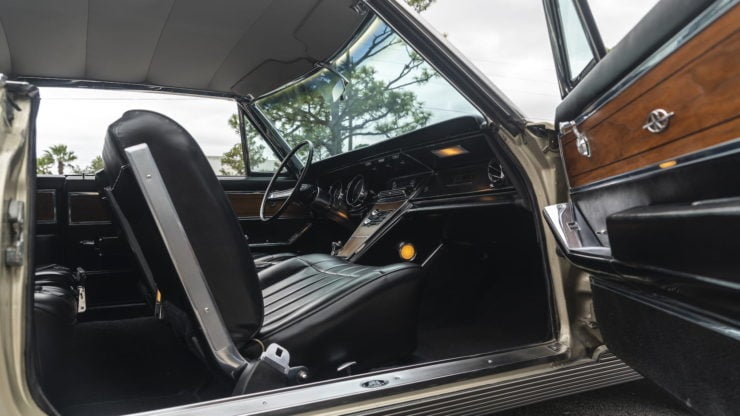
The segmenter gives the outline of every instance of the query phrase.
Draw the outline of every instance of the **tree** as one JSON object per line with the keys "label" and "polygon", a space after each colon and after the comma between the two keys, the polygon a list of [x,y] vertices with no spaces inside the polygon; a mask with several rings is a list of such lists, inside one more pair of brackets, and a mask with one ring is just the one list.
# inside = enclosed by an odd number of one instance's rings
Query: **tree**
{"label": "tree", "polygon": [[[240,142],[234,145],[226,152],[222,155],[221,160],[222,167],[219,174],[226,175],[242,175],[246,174],[246,170],[243,157],[242,143]],[[249,164],[251,168],[257,167],[268,160],[265,154],[266,146],[262,143],[258,143],[258,133],[252,129],[246,129],[246,136],[249,153]],[[237,135],[240,135],[238,118],[237,114],[232,114],[228,121],[229,126],[234,130]]]}
{"label": "tree", "polygon": [[103,160],[101,156],[97,156],[93,159],[92,159],[90,163],[86,169],[86,172],[91,172],[93,173],[103,169],[104,165]]}
{"label": "tree", "polygon": [[416,12],[420,13],[428,9],[429,6],[437,0],[405,0],[407,4],[408,4],[413,8],[414,8]]}
{"label": "tree", "polygon": [[229,150],[222,155],[221,160],[222,167],[220,169],[220,175],[245,175],[245,166],[243,156],[242,145],[241,143],[237,143]]}
{"label": "tree", "polygon": [[94,173],[104,168],[104,164],[101,156],[97,156],[92,159],[89,165],[84,168],[79,167],[81,166],[75,165],[71,166],[73,174],[85,174],[85,173],[89,174]]}
{"label": "tree", "polygon": [[54,158],[47,154],[43,154],[43,155],[37,158],[37,163],[36,174],[51,174],[52,172],[51,168],[54,162]]}
{"label": "tree", "polygon": [[[391,137],[417,129],[427,124],[431,116],[411,88],[426,83],[436,75],[421,57],[412,50],[387,26],[380,24],[361,54],[341,58],[335,68],[349,80],[342,94],[343,99],[335,100],[332,93],[337,86],[338,77],[330,71],[323,71],[308,82],[297,84],[260,101],[258,105],[292,146],[306,140],[312,141],[320,158],[355,149],[358,139],[366,140],[375,136]],[[372,58],[393,47],[391,57],[397,59],[399,54],[405,56],[406,63],[398,66],[397,72],[391,75],[386,64],[382,75],[372,65]],[[389,60],[388,56],[380,59]]]}
{"label": "tree", "polygon": [[[380,24],[376,28],[368,43],[362,47],[362,52],[344,56],[335,63],[336,70],[343,74],[349,82],[343,88],[337,75],[328,70],[322,71],[308,82],[300,83],[259,101],[258,105],[291,146],[307,140],[313,142],[317,158],[323,158],[365,146],[372,137],[391,137],[415,130],[427,124],[431,116],[413,90],[414,86],[425,84],[436,75],[421,57],[412,50],[386,25]],[[373,58],[379,57],[378,61],[388,60],[388,56],[394,60],[405,59],[405,64],[397,66],[397,72],[390,75],[386,64],[380,72],[373,65]],[[426,10],[435,0],[406,0],[418,12]],[[232,149],[224,155],[222,162],[239,163],[231,158],[240,154]],[[334,99],[337,88],[342,89],[341,99]],[[250,163],[253,154],[262,153],[254,151],[250,141]],[[234,114],[229,121],[234,127],[236,119]],[[385,51],[391,52],[385,56],[379,55]]]}
{"label": "tree", "polygon": [[78,159],[74,152],[69,150],[67,146],[63,144],[50,146],[47,150],[44,151],[42,158],[46,157],[52,159],[52,163],[56,163],[57,167],[57,173],[63,176],[65,167],[75,168],[70,163]]}

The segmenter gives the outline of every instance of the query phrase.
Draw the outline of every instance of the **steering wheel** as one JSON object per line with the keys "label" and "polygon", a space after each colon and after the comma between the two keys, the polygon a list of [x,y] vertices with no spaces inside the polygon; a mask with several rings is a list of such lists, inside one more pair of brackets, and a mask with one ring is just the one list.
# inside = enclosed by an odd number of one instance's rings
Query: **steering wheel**
{"label": "steering wheel", "polygon": [[[295,198],[301,188],[303,182],[312,162],[314,146],[310,141],[305,141],[296,145],[284,158],[272,177],[264,193],[260,208],[260,219],[265,222],[274,220],[279,217]],[[280,173],[285,167],[290,159],[304,146],[308,146],[308,154],[303,168],[299,174],[296,183],[292,189],[277,191],[272,190]],[[286,198],[280,207],[269,217],[265,217],[265,210],[268,200],[282,199]]]}

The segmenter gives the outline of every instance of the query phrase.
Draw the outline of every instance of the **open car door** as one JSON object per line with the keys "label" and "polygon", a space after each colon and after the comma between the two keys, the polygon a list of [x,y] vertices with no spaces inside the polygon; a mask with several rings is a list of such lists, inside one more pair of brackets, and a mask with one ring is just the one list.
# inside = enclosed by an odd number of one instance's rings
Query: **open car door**
{"label": "open car door", "polygon": [[607,53],[585,0],[543,0],[563,99],[556,112],[560,149],[569,185],[570,202],[547,207],[544,213],[568,260],[591,273],[595,315],[607,347],[632,367],[702,414],[726,415],[740,412],[740,219],[740,32],[740,9],[736,1],[662,0],[612,49]]}

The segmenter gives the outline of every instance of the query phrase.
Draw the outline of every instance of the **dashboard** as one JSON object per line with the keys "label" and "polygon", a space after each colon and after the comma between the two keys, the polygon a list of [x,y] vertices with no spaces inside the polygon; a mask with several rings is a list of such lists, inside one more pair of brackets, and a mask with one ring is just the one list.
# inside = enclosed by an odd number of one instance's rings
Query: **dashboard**
{"label": "dashboard", "polygon": [[312,207],[354,232],[343,242],[338,242],[331,253],[351,260],[359,258],[408,212],[453,209],[469,206],[513,203],[517,194],[490,146],[491,136],[482,129],[482,120],[472,117],[464,117],[437,124],[393,139],[317,162],[312,167],[314,181],[318,188]]}
{"label": "dashboard", "polygon": [[351,164],[337,167],[320,175],[319,188],[326,190],[326,198],[330,209],[346,213],[350,217],[363,217],[375,203],[394,201],[428,201],[513,191],[506,174],[490,149],[484,136],[478,133],[448,139],[437,143],[402,149],[394,149],[386,153],[363,159]]}

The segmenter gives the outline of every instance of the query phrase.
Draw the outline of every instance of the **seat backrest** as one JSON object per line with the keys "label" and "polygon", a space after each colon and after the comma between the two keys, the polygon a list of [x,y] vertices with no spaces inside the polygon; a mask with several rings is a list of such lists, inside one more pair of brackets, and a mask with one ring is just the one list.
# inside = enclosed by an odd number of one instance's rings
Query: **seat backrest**
{"label": "seat backrest", "polygon": [[[239,347],[254,337],[260,329],[263,318],[263,300],[253,260],[244,234],[229,202],[216,176],[199,146],[186,130],[170,118],[151,111],[133,110],[127,112],[108,128],[102,155],[105,173],[110,183],[108,190],[125,218],[158,287],[166,299],[201,317],[214,313],[219,314],[234,344]],[[196,304],[186,281],[190,276],[183,276],[183,269],[174,265],[172,237],[157,215],[161,203],[161,207],[172,206],[179,222],[199,268],[207,290],[217,309],[213,312],[208,306]],[[151,194],[140,186],[146,180],[152,180],[151,172],[137,171],[132,149],[143,149],[145,144],[154,163],[154,177],[160,175],[167,195],[153,198]],[[210,328],[200,328],[207,334]]]}

